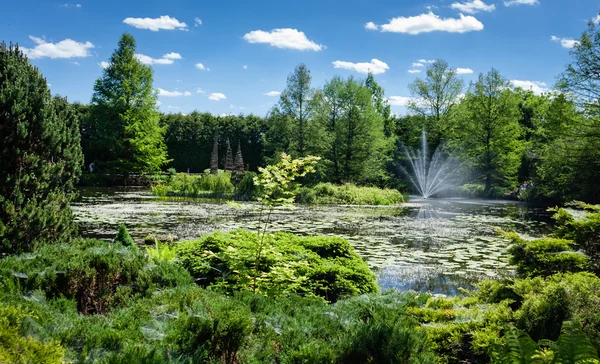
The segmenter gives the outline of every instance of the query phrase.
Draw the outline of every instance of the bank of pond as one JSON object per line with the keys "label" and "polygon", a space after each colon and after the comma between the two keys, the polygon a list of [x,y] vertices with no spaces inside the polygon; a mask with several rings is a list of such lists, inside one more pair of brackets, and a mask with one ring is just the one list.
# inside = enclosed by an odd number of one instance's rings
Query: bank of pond
{"label": "bank of pond", "polygon": [[557,229],[551,236],[534,240],[504,232],[513,242],[510,259],[520,273],[519,278],[480,282],[476,289],[451,297],[416,292],[380,291],[373,274],[347,241],[338,237],[309,236],[301,237],[292,234],[242,231],[218,232],[185,242],[149,241],[147,245],[136,245],[123,225],[112,242],[81,239],[71,244],[47,244],[33,252],[3,258],[0,263],[0,362],[60,363],[65,362],[136,363],[456,363],[597,363],[600,344],[600,283],[597,258],[600,217],[598,206],[578,205],[582,210],[556,210]]}

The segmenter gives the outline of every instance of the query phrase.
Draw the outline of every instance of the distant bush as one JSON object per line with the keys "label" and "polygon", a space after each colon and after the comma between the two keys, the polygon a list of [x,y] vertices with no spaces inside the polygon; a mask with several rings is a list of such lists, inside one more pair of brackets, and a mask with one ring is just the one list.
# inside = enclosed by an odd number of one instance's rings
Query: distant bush
{"label": "distant bush", "polygon": [[220,172],[215,175],[209,173],[205,173],[200,175],[189,175],[186,173],[178,173],[171,177],[167,183],[159,183],[151,187],[153,195],[164,197],[168,196],[187,197],[224,197],[232,195],[235,188],[231,181],[231,175],[227,172]]}
{"label": "distant bush", "polygon": [[346,204],[369,205],[390,205],[404,202],[404,197],[399,191],[391,189],[383,189],[375,187],[367,187],[357,186],[353,184],[336,185],[329,183],[320,183],[313,187],[302,187],[299,192],[296,199],[297,202],[311,204]]}
{"label": "distant bush", "polygon": [[375,276],[346,240],[336,237],[302,237],[286,233],[266,234],[265,245],[258,266],[259,275],[255,278],[256,248],[259,242],[258,234],[246,231],[235,231],[228,233],[215,233],[197,240],[178,243],[176,247],[177,253],[183,265],[201,285],[220,289],[229,292],[248,290],[278,296],[293,294],[321,297],[330,302],[334,302],[344,297],[378,291]]}
{"label": "distant bush", "polygon": [[3,285],[25,292],[36,290],[42,290],[48,299],[62,297],[75,300],[79,312],[86,314],[104,313],[135,296],[142,296],[159,287],[171,287],[182,284],[188,284],[192,281],[184,269],[172,263],[161,261],[150,264],[148,257],[134,246],[125,246],[119,243],[111,243],[89,240],[78,242],[76,246],[70,245],[45,246],[33,253],[7,258],[0,260],[0,278]]}
{"label": "distant bush", "polygon": [[133,239],[130,235],[124,223],[120,223],[117,233],[114,239],[113,238],[113,243],[118,243],[124,246],[134,246],[135,244],[134,240]]}
{"label": "distant bush", "polygon": [[546,238],[531,240],[524,240],[515,233],[505,233],[504,235],[510,239],[512,243],[509,252],[511,255],[510,263],[516,265],[518,273],[524,276],[549,276],[557,273],[574,272],[579,272],[588,270],[592,267],[589,258],[583,254],[574,250],[575,243],[569,240],[552,238]]}

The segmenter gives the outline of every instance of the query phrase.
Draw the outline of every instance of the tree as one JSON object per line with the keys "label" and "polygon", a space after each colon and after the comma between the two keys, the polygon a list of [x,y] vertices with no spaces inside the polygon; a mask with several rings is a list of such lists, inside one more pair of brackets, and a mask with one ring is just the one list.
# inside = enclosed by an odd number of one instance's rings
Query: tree
{"label": "tree", "polygon": [[93,121],[89,123],[97,126],[94,138],[96,156],[86,156],[90,159],[99,160],[105,168],[113,171],[146,173],[158,171],[168,162],[166,148],[163,139],[164,129],[159,126],[159,115],[156,104],[157,96],[153,86],[152,68],[141,63],[135,56],[136,45],[134,37],[128,34],[123,34],[115,51],[111,57],[109,66],[103,70],[103,74],[95,83],[90,117]]}
{"label": "tree", "polygon": [[392,136],[394,132],[394,127],[393,118],[391,118],[391,108],[385,96],[384,90],[375,80],[373,73],[369,72],[367,77],[365,81],[365,86],[371,91],[372,97],[373,105],[376,111],[383,117],[384,123],[384,132],[387,138],[388,137]]}
{"label": "tree", "polygon": [[219,140],[219,136],[218,129],[216,129],[214,137],[213,148],[211,156],[210,167],[210,173],[214,175],[218,174],[218,156]]}
{"label": "tree", "polygon": [[478,81],[466,95],[462,103],[457,120],[457,138],[454,142],[464,157],[474,168],[477,174],[477,178],[485,184],[485,193],[489,195],[493,186],[509,187],[516,183],[516,174],[519,166],[522,143],[519,139],[521,135],[519,104],[518,96],[509,88],[509,82],[502,78],[497,70],[493,69],[485,75],[480,73]]}
{"label": "tree", "polygon": [[281,94],[278,106],[274,111],[275,114],[282,116],[285,122],[290,123],[289,129],[291,138],[290,144],[287,148],[290,152],[294,152],[300,156],[305,156],[310,148],[309,144],[311,141],[310,131],[311,125],[309,125],[312,119],[312,99],[315,91],[311,89],[311,78],[310,71],[304,64],[300,64],[295,69],[293,73],[288,76],[286,89]]}
{"label": "tree", "polygon": [[450,68],[447,62],[441,60],[437,60],[427,67],[425,79],[418,78],[409,85],[409,89],[414,99],[407,105],[408,109],[417,114],[422,115],[429,119],[431,125],[426,129],[430,134],[430,140],[439,140],[445,136],[448,131],[448,120],[451,113],[455,106],[458,102],[464,86],[463,80],[458,78],[455,70]]}
{"label": "tree", "polygon": [[76,114],[65,98],[51,96],[45,79],[37,68],[33,67],[17,46],[0,43],[0,254],[15,253],[30,251],[45,242],[68,242],[78,233],[69,204],[75,194],[74,186],[81,172],[82,158],[78,120]]}
{"label": "tree", "polygon": [[384,135],[383,117],[378,113],[373,104],[371,91],[361,82],[351,77],[346,80],[336,76],[324,86],[323,92],[318,109],[318,117],[321,129],[325,131],[326,146],[322,154],[326,157],[325,164],[331,167],[331,172],[327,174],[336,182],[365,182],[377,180],[383,177],[385,163],[391,146],[391,140]]}

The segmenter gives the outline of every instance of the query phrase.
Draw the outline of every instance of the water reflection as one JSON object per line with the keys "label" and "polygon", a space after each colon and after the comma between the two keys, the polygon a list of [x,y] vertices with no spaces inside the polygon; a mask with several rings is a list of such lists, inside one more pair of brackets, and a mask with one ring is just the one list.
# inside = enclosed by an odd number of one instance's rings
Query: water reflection
{"label": "water reflection", "polygon": [[[377,271],[381,288],[409,289],[454,295],[459,287],[469,288],[475,282],[483,278],[498,278],[513,274],[513,269],[508,265],[507,242],[495,233],[498,228],[507,229],[534,236],[547,232],[549,216],[545,211],[516,202],[455,199],[434,200],[411,197],[410,202],[399,206],[386,207],[376,206],[298,206],[293,210],[277,209],[272,216],[271,231],[285,231],[303,235],[321,234],[342,236],[350,241],[373,270]],[[175,240],[191,239],[217,230],[258,229],[258,206],[253,203],[243,203],[241,209],[221,202],[192,199],[167,200],[154,198],[146,189],[84,189],[73,208],[83,236],[111,240],[119,223],[126,222],[132,236],[140,242],[147,234],[172,235]]]}

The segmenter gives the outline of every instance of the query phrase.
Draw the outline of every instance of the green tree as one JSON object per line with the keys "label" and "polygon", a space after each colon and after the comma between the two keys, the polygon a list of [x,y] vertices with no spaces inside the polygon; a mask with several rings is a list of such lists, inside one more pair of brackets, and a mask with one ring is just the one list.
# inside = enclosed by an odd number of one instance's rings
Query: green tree
{"label": "green tree", "polygon": [[30,251],[45,242],[67,242],[76,235],[77,231],[69,204],[75,194],[74,186],[79,176],[83,160],[81,150],[78,120],[75,112],[65,99],[57,97],[52,98],[45,79],[37,68],[33,67],[18,47],[0,43],[0,161],[0,248],[0,254]]}
{"label": "green tree", "polygon": [[383,117],[384,123],[384,132],[387,138],[388,137],[392,136],[394,132],[394,126],[393,119],[391,116],[391,108],[388,101],[385,97],[385,92],[383,88],[377,83],[372,72],[369,72],[367,77],[365,81],[365,86],[370,90],[372,95],[373,105],[376,111]]}
{"label": "green tree", "polygon": [[427,67],[425,79],[417,78],[409,85],[409,89],[414,99],[407,105],[408,109],[418,115],[421,115],[427,118],[429,122],[426,128],[429,134],[429,139],[433,141],[436,146],[449,132],[449,118],[455,106],[459,103],[459,99],[464,87],[464,83],[462,79],[458,78],[455,70],[449,67],[448,63],[442,60],[437,60]]}
{"label": "green tree", "polygon": [[521,134],[519,104],[518,96],[509,87],[509,82],[504,79],[497,70],[493,69],[486,74],[480,74],[478,80],[466,95],[456,119],[457,129],[455,144],[461,151],[463,156],[473,167],[478,180],[482,181],[485,185],[485,193],[489,195],[493,186],[508,187],[513,186],[516,182],[516,175],[519,167],[522,147]]}
{"label": "green tree", "polygon": [[111,57],[109,66],[104,70],[102,76],[95,82],[90,116],[92,125],[96,125],[96,132],[93,139],[95,146],[91,149],[99,154],[87,157],[98,161],[107,169],[115,171],[147,173],[159,171],[167,162],[167,152],[163,139],[164,129],[159,126],[159,115],[156,104],[157,96],[153,86],[152,68],[141,63],[135,56],[136,44],[134,37],[128,34],[123,34],[115,51]]}
{"label": "green tree", "polygon": [[278,106],[272,111],[273,117],[277,123],[284,123],[284,125],[275,124],[279,131],[284,132],[283,142],[277,149],[300,156],[304,156],[311,152],[311,148],[313,125],[311,125],[313,113],[313,97],[315,93],[311,86],[311,78],[310,71],[304,64],[300,64],[295,69],[293,73],[288,76],[286,89],[281,94]]}

